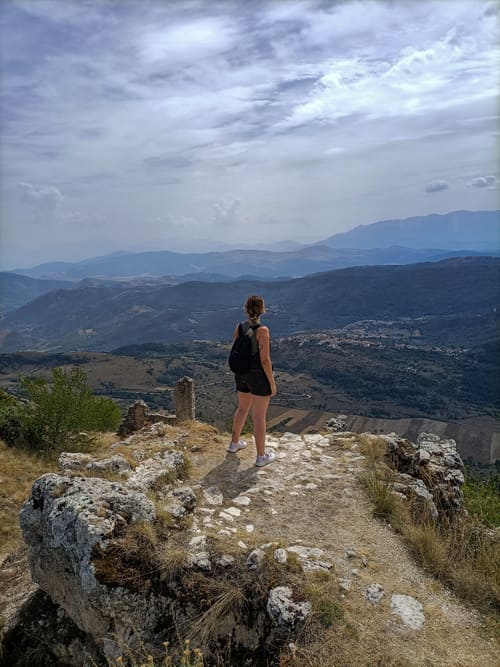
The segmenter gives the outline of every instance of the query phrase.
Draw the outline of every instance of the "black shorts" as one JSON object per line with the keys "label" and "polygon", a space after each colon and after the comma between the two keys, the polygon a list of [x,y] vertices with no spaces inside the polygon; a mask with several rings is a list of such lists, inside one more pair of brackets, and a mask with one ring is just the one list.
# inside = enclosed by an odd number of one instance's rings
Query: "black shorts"
{"label": "black shorts", "polygon": [[235,373],[236,390],[243,393],[249,393],[258,396],[271,396],[271,388],[267,377],[264,371],[258,368],[252,369],[247,373],[240,375]]}

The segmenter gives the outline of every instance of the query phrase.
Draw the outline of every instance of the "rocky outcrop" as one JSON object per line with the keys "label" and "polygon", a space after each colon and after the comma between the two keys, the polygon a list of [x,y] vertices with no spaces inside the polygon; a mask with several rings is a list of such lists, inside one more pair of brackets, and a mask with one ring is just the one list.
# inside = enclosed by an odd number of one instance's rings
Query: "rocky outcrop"
{"label": "rocky outcrop", "polygon": [[426,511],[434,518],[449,519],[464,511],[463,496],[460,488],[464,483],[464,465],[456,449],[456,442],[451,439],[444,440],[431,433],[421,433],[415,443],[395,435],[379,436],[387,442],[386,460],[398,473],[394,485],[394,491],[416,500],[416,511]]}
{"label": "rocky outcrop", "polygon": [[[156,516],[152,502],[143,494],[135,492],[123,485],[97,478],[67,477],[48,473],[34,483],[31,496],[19,515],[24,538],[29,548],[29,560],[33,578],[70,616],[74,623],[103,647],[114,636],[120,641],[127,641],[134,625],[151,623],[151,611],[146,599],[121,589],[111,589],[101,584],[96,574],[95,560],[96,554],[105,552],[109,545],[131,525],[140,522],[152,522]],[[111,649],[108,657],[113,658],[115,653]]]}
{"label": "rocky outcrop", "polygon": [[125,437],[134,433],[149,425],[162,422],[172,424],[176,423],[176,415],[165,415],[158,413],[151,413],[145,401],[139,400],[129,407],[127,413],[118,429],[118,436]]}
{"label": "rocky outcrop", "polygon": [[[294,539],[282,537],[284,521],[296,521],[292,512],[281,518],[291,507],[300,506],[305,526],[313,525],[354,502],[353,494],[360,506],[366,500],[355,482],[364,469],[364,457],[354,435],[348,433],[312,434],[284,434],[279,438],[269,437],[268,444],[276,450],[276,462],[262,471],[254,469],[252,460],[243,470],[238,469],[243,456],[229,455],[209,473],[186,484],[181,474],[188,445],[180,451],[184,431],[175,441],[151,436],[151,426],[141,432],[149,446],[140,449],[140,434],[133,435],[126,456],[138,464],[131,471],[117,462],[118,455],[99,460],[87,455],[63,455],[59,461],[65,475],[47,474],[34,483],[32,493],[21,513],[21,523],[28,548],[33,577],[77,628],[77,648],[86,634],[91,638],[88,652],[94,656],[97,647],[102,665],[113,663],[119,655],[139,645],[153,656],[161,656],[164,641],[175,642],[177,635],[190,636],[212,659],[223,645],[231,654],[229,665],[278,664],[276,656],[314,616],[311,600],[295,584],[317,577],[322,581],[331,580],[340,597],[359,595],[368,612],[384,610],[388,624],[413,633],[421,627],[424,617],[421,602],[388,586],[381,569],[371,571],[371,557],[352,536],[334,551],[336,540],[303,539],[303,532],[296,533]],[[461,507],[460,463],[449,441],[442,445],[434,436],[423,437],[414,444],[396,436],[382,436],[387,447],[386,461],[397,471],[394,492],[411,498],[436,517]],[[77,476],[82,469],[96,474],[118,472],[124,477],[118,482]],[[255,538],[263,528],[279,532],[266,533],[266,540]],[[148,448],[153,439],[162,450],[155,454]],[[82,666],[69,655],[64,657],[68,665]],[[209,642],[203,633],[211,631]]]}
{"label": "rocky outcrop", "polygon": [[[160,545],[157,536],[157,512],[167,510],[175,520],[191,515],[197,506],[197,497],[193,489],[167,476],[181,465],[184,457],[180,451],[167,451],[138,465],[126,483],[111,482],[101,478],[47,474],[34,483],[31,496],[20,513],[21,526],[29,551],[29,560],[33,578],[59,607],[75,627],[80,656],[86,652],[93,655],[97,646],[102,657],[95,664],[113,663],[123,653],[138,647],[154,656],[162,655],[164,641],[172,641],[172,628],[185,632],[201,618],[209,617],[211,605],[233,586],[236,603],[216,612],[221,635],[215,629],[210,641],[227,643],[227,627],[234,628],[233,654],[238,665],[238,654],[254,660],[263,652],[270,656],[304,622],[312,606],[306,601],[295,602],[290,586],[272,586],[275,574],[270,580],[267,597],[256,593],[266,582],[266,553],[278,551],[272,542],[248,554],[239,546],[240,554],[225,553],[212,538],[196,527],[182,531],[174,525],[169,534],[177,534],[171,550],[178,555],[169,561],[169,536],[163,531]],[[323,553],[317,549],[293,545],[287,551],[302,559],[304,570]],[[85,458],[64,456],[61,463],[70,468],[74,464],[87,467],[92,462]],[[158,510],[146,494],[167,474],[162,490],[156,488]],[[233,506],[221,512],[230,522],[241,515],[241,509]],[[199,586],[214,593],[212,602],[198,592]],[[71,650],[65,658],[68,664],[78,667],[83,663],[70,656]],[[284,585],[287,581],[287,558],[281,561]],[[213,490],[210,499],[222,502],[222,493]],[[80,646],[81,636],[89,636],[89,649]]]}

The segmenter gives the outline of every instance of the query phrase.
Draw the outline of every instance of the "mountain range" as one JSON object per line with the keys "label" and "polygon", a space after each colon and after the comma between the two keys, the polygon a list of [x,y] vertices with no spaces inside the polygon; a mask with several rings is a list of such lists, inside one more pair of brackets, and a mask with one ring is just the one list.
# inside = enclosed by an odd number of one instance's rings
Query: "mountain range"
{"label": "mountain range", "polygon": [[224,340],[229,337],[236,322],[243,317],[242,305],[249,293],[263,293],[270,308],[265,318],[276,336],[302,331],[337,328],[361,320],[393,320],[399,318],[434,318],[440,320],[467,318],[480,324],[481,317],[492,316],[498,306],[500,259],[491,257],[467,257],[410,265],[353,267],[288,280],[260,281],[256,279],[221,283],[188,282],[175,285],[154,284],[127,286],[116,282],[102,287],[85,284],[69,289],[52,291],[7,314],[0,323],[0,349],[5,352],[23,349],[72,350],[84,349],[109,350],[124,345],[154,341],[169,342],[198,339]]}
{"label": "mountain range", "polygon": [[397,245],[409,248],[427,248],[487,251],[500,248],[500,211],[468,211],[463,210],[442,214],[435,214],[399,219],[381,221],[366,225],[360,225],[347,232],[336,234],[322,241],[321,244],[337,248],[354,248],[363,249],[387,247],[389,245]]}
{"label": "mountain range", "polygon": [[[216,252],[194,253],[181,253],[168,250],[141,252],[118,252],[77,262],[51,262],[13,272],[35,278],[71,281],[76,282],[85,278],[114,279],[141,277],[183,277],[184,281],[197,276],[202,280],[218,280],[222,277],[238,278],[246,276],[256,278],[300,277],[312,273],[352,266],[402,264],[439,260],[455,256],[500,255],[499,211],[458,211],[443,215],[432,215],[398,220],[384,221],[357,227],[348,232],[332,236],[319,243],[283,250],[256,248],[243,248]],[[11,286],[0,283],[1,290],[12,294]],[[279,248],[290,248],[284,241]],[[4,272],[1,279],[4,283],[8,280]],[[26,302],[17,298],[16,306]]]}

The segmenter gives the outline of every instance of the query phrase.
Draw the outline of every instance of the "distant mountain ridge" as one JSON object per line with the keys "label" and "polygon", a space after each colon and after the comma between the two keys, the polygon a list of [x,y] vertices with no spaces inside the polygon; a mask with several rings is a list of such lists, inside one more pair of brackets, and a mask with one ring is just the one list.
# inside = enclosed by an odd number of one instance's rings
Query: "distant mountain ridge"
{"label": "distant mountain ridge", "polygon": [[87,278],[113,279],[120,278],[174,276],[188,276],[210,274],[236,278],[247,275],[263,278],[299,277],[313,273],[352,266],[402,264],[441,260],[452,256],[500,255],[500,211],[457,211],[442,215],[432,215],[396,220],[383,221],[357,227],[347,232],[334,235],[320,242],[305,246],[291,242],[271,243],[268,248],[246,248],[206,252],[176,252],[169,250],[138,252],[117,252],[76,262],[49,262],[30,268],[18,270],[14,272],[36,278],[78,281]]}
{"label": "distant mountain ridge", "polygon": [[492,313],[498,306],[498,288],[500,273],[500,258],[470,257],[431,263],[396,266],[352,267],[291,280],[275,281],[244,280],[221,283],[188,282],[173,286],[143,286],[125,287],[119,284],[104,287],[80,286],[70,290],[60,290],[46,294],[10,313],[0,323],[1,351],[25,349],[75,350],[80,349],[108,350],[129,344],[157,341],[171,342],[196,339],[225,340],[236,322],[243,317],[242,305],[249,293],[263,293],[269,306],[266,318],[276,335],[286,335],[301,331],[334,328],[365,319],[385,319],[431,317],[441,318],[474,317]]}
{"label": "distant mountain ridge", "polygon": [[390,245],[399,245],[408,248],[433,248],[449,250],[458,250],[465,249],[478,251],[500,249],[500,211],[456,211],[445,214],[434,214],[401,219],[385,220],[366,225],[360,225],[346,232],[336,234],[321,241],[321,245],[325,245],[337,248],[353,248],[364,249],[386,247]]}

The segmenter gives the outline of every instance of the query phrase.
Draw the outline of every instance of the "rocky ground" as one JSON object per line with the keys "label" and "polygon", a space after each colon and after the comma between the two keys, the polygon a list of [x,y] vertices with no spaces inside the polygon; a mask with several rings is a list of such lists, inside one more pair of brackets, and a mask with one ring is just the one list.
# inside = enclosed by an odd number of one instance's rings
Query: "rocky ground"
{"label": "rocky ground", "polygon": [[[333,574],[342,618],[315,646],[313,638],[292,637],[289,664],[325,666],[473,667],[498,664],[498,644],[487,634],[479,614],[458,601],[442,584],[418,568],[390,524],[373,519],[371,504],[360,481],[366,470],[362,437],[349,433],[340,433],[268,436],[268,447],[276,452],[277,461],[263,468],[254,467],[255,449],[250,439],[248,447],[235,454],[226,453],[227,440],[208,427],[202,429],[194,423],[177,427],[155,424],[113,444],[99,457],[62,456],[60,463],[62,475],[70,478],[74,473],[123,479],[130,497],[156,489],[157,497],[173,518],[184,522],[190,566],[203,573],[226,567],[243,558],[247,570],[258,570],[260,563],[270,556],[279,566],[298,559],[306,578],[316,571]],[[22,551],[4,560],[0,574],[3,585],[2,598],[8,627],[21,600],[34,587],[26,573],[26,558]],[[275,586],[266,608],[274,624],[284,624],[286,606],[296,615],[291,627],[309,612],[308,600],[293,601],[285,586]],[[158,479],[180,464],[176,451],[182,450],[190,461],[189,480],[158,489]],[[69,484],[51,480],[54,507]],[[84,479],[73,494],[90,496]],[[66,588],[55,585],[54,595],[66,597]],[[208,545],[215,540],[220,547],[216,557]],[[33,516],[25,514],[25,526],[33,526]],[[94,515],[108,521],[110,515],[99,511]],[[96,505],[93,499],[85,505],[85,512]],[[141,501],[145,515],[153,511]],[[311,662],[311,649],[316,651],[316,662]],[[95,518],[92,530],[101,530]],[[42,586],[45,574],[36,576]],[[88,570],[82,577],[89,582]]]}

